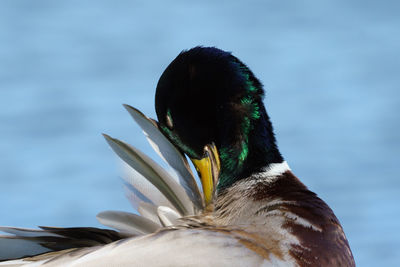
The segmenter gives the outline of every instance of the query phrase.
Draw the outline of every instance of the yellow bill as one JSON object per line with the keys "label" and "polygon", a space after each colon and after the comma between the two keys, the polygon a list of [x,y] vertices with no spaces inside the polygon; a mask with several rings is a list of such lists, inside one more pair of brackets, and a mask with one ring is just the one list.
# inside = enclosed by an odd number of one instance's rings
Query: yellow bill
{"label": "yellow bill", "polygon": [[216,186],[218,181],[218,177],[220,169],[220,162],[218,152],[214,144],[210,145],[206,145],[204,149],[205,153],[205,157],[199,160],[197,159],[191,159],[200,177],[202,185],[204,196],[206,206],[210,204],[212,201]]}

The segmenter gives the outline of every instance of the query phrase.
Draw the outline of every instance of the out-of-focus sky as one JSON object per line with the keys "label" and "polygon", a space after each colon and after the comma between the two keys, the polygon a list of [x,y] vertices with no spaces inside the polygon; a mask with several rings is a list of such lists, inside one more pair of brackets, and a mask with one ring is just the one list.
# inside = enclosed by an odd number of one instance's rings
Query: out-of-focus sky
{"label": "out-of-focus sky", "polygon": [[400,262],[400,190],[398,154],[400,150],[399,124],[400,110],[399,86],[400,82],[400,4],[396,1],[136,1],[86,1],[2,0],[0,4],[0,202],[0,225],[31,227],[38,225],[61,226],[101,226],[94,218],[97,213],[106,209],[132,210],[123,193],[115,157],[101,136],[102,131],[127,141],[155,157],[140,131],[122,107],[122,103],[131,104],[154,118],[154,95],[156,83],[163,70],[180,51],[198,45],[214,46],[230,51],[248,65],[264,84],[266,91],[265,104],[274,124],[281,152],[299,178],[330,205],[342,223],[359,266],[397,266]]}

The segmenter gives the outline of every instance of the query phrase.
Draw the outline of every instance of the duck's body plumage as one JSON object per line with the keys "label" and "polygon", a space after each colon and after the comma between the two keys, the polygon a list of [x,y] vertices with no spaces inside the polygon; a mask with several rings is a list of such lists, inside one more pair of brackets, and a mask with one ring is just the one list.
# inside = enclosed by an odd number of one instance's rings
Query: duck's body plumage
{"label": "duck's body plumage", "polygon": [[[126,186],[129,198],[142,216],[118,212],[107,212],[99,215],[99,220],[107,225],[118,229],[107,242],[93,242],[85,248],[70,245],[68,250],[46,248],[55,252],[0,263],[7,266],[111,266],[316,266],[355,266],[352,254],[341,225],[328,205],[307,188],[292,172],[278,150],[270,121],[262,102],[263,91],[261,84],[244,64],[230,54],[218,49],[198,47],[182,53],[172,62],[161,77],[157,88],[156,107],[159,122],[151,121],[138,111],[128,106],[128,110],[142,128],[155,149],[179,174],[175,179],[139,151],[116,139],[105,137],[113,149],[130,167],[135,169],[134,179],[128,178]],[[182,151],[192,159],[202,178],[203,194],[198,190]],[[210,184],[205,186],[203,159],[208,159],[208,174],[212,178]],[[17,231],[14,238],[26,242],[25,238]],[[148,187],[156,188],[151,195],[146,194]],[[104,231],[98,228],[96,233],[99,237]],[[148,180],[143,184],[136,179]],[[59,237],[65,241],[66,235]]]}

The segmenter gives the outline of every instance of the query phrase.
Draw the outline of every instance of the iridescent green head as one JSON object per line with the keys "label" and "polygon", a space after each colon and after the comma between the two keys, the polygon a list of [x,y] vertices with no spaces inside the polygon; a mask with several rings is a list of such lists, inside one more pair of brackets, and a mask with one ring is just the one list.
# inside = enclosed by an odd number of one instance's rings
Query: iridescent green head
{"label": "iridescent green head", "polygon": [[200,159],[204,156],[204,147],[209,144],[215,144],[219,154],[221,166],[218,189],[224,189],[236,181],[246,177],[270,163],[282,162],[282,158],[276,146],[271,124],[263,104],[263,92],[262,85],[245,64],[230,53],[211,47],[195,47],[178,55],[169,65],[162,75],[158,83],[155,102],[158,119],[163,133],[178,147],[191,158]]}

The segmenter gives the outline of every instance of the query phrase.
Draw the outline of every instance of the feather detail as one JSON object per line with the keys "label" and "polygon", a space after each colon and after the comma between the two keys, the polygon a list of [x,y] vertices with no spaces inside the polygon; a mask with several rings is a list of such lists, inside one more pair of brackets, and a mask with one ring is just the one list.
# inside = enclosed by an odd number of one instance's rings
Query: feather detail
{"label": "feather detail", "polygon": [[161,223],[158,216],[157,210],[157,206],[153,205],[154,204],[144,202],[140,202],[137,210],[140,214],[142,216],[153,221],[161,226]]}
{"label": "feather detail", "polygon": [[196,209],[199,210],[203,208],[203,200],[193,174],[185,157],[159,130],[157,122],[149,118],[133,107],[127,104],[123,105],[132,117],[141,128],[151,146],[163,160],[169,164],[176,172],[179,178],[179,182],[183,187],[191,200],[195,205]]}
{"label": "feather detail", "polygon": [[159,218],[163,225],[167,227],[167,226],[171,226],[174,225],[181,216],[173,210],[168,207],[163,206],[159,206],[161,207],[158,207],[157,212]]}
{"label": "feather detail", "polygon": [[122,174],[122,178],[124,181],[124,188],[126,196],[130,202],[133,207],[137,210],[139,203],[144,202],[153,204],[157,206],[163,205],[164,206],[174,207],[171,203],[151,182],[138,172],[126,163],[121,160]]}
{"label": "feather detail", "polygon": [[104,211],[99,213],[96,217],[102,224],[118,230],[122,233],[133,236],[147,234],[151,233],[156,231],[160,226],[149,219],[145,218],[145,217],[130,213],[126,212],[118,211]]}
{"label": "feather detail", "polygon": [[111,137],[105,134],[103,134],[108,143],[117,155],[129,165],[151,182],[171,203],[177,210],[180,214],[184,215],[193,214],[194,212],[193,202],[191,202],[184,190],[164,169],[143,153],[137,149],[117,139]]}

